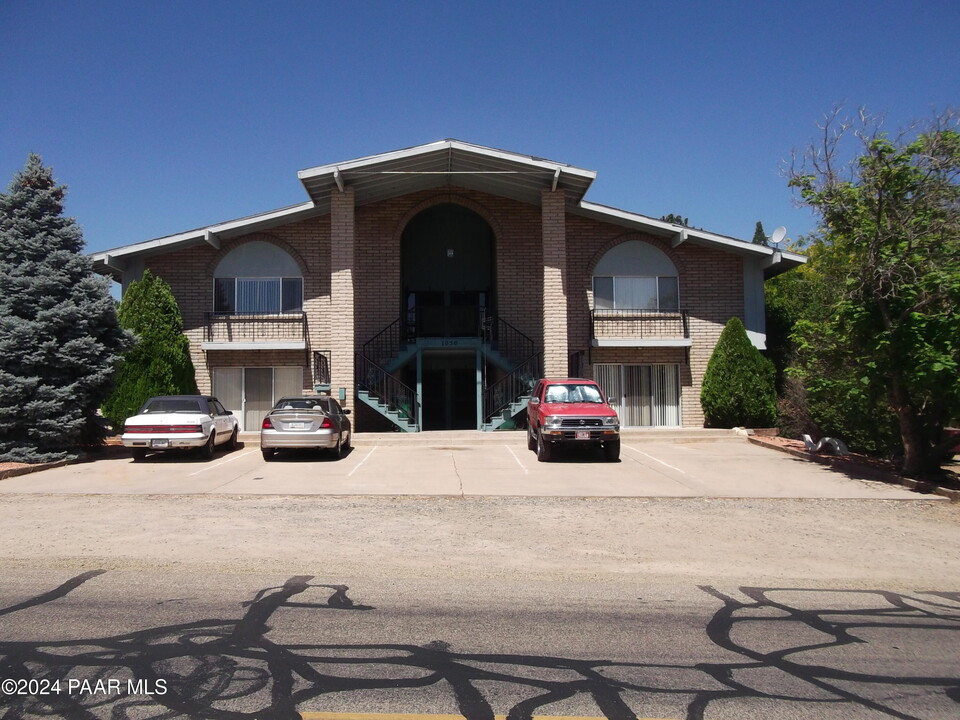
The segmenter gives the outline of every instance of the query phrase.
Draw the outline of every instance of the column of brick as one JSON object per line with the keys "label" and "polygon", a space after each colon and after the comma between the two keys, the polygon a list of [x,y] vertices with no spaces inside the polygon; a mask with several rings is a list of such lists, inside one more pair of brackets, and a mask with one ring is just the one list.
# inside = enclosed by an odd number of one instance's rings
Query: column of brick
{"label": "column of brick", "polygon": [[566,241],[565,194],[563,190],[553,191],[544,190],[541,197],[543,258],[543,330],[544,374],[549,377],[566,376],[568,372],[568,343]]}
{"label": "column of brick", "polygon": [[355,205],[353,188],[348,187],[342,192],[333,192],[331,196],[330,293],[331,315],[330,319],[331,359],[331,391],[335,397],[340,387],[346,389],[346,400],[343,405],[355,412],[354,398],[355,392],[354,367],[355,341],[354,337],[355,319],[355,293],[354,284],[355,262]]}

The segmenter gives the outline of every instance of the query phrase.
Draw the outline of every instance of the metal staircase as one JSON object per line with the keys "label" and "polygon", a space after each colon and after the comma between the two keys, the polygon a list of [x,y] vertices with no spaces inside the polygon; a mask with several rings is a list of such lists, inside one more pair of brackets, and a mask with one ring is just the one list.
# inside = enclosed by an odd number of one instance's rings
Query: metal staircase
{"label": "metal staircase", "polygon": [[[421,400],[414,389],[401,382],[394,374],[415,357],[421,348],[416,327],[407,319],[400,317],[368,341],[356,356],[357,397],[403,432],[419,432]],[[534,385],[541,373],[542,355],[536,351],[532,340],[501,318],[487,317],[479,321],[477,336],[473,340],[482,353],[485,367],[489,364],[505,374],[482,389],[483,418],[481,430],[494,430],[502,427],[526,408]]]}

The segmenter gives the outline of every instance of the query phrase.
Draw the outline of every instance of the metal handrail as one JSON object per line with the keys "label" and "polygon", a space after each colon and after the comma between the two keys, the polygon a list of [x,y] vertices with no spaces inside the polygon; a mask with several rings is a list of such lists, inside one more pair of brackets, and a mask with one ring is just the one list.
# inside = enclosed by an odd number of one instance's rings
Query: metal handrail
{"label": "metal handrail", "polygon": [[205,338],[208,342],[214,340],[214,324],[236,325],[251,328],[251,334],[249,339],[255,341],[259,339],[258,328],[264,327],[264,323],[285,323],[296,324],[300,326],[300,339],[306,338],[306,331],[307,317],[305,312],[285,313],[266,313],[206,312],[205,317],[206,321]]}
{"label": "metal handrail", "polygon": [[519,398],[532,394],[533,388],[542,373],[542,352],[535,352],[505,376],[484,390],[484,422],[488,422],[496,415],[502,412]]}
{"label": "metal handrail", "polygon": [[396,411],[400,416],[409,420],[419,429],[420,421],[420,402],[416,391],[405,384],[392,375],[385,369],[362,353],[356,353],[356,382],[358,390],[365,390],[390,409]]}
{"label": "metal handrail", "polygon": [[330,385],[331,381],[331,355],[330,351],[313,351],[313,372],[314,384],[326,385]]}
{"label": "metal handrail", "polygon": [[485,324],[483,339],[501,354],[518,366],[533,354],[536,346],[533,340],[501,317],[497,316]]}
{"label": "metal handrail", "polygon": [[399,317],[365,343],[361,354],[370,359],[376,364],[385,364],[399,352],[403,327],[403,318]]}
{"label": "metal handrail", "polygon": [[687,310],[601,309],[592,309],[591,314],[591,337],[597,338],[597,325],[614,328],[614,336],[629,331],[630,336],[641,337],[668,337],[675,329],[679,331],[679,336],[675,333],[671,336],[689,338]]}

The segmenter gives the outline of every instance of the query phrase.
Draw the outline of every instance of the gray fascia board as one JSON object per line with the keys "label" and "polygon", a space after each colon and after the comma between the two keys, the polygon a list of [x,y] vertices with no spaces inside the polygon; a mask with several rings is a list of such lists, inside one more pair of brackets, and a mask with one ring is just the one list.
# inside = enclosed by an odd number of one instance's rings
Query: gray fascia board
{"label": "gray fascia board", "polygon": [[153,253],[166,250],[181,245],[191,245],[205,243],[208,234],[228,238],[295,220],[299,216],[312,216],[317,209],[312,201],[302,204],[243,218],[224,222],[185,232],[106,250],[92,254],[93,261],[106,264],[106,258],[120,258],[124,256]]}

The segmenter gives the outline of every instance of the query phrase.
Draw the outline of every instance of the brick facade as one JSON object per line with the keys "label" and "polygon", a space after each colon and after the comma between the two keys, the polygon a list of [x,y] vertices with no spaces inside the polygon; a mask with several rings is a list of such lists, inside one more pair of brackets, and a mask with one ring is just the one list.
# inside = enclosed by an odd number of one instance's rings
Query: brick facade
{"label": "brick facade", "polygon": [[[743,261],[741,255],[687,242],[675,247],[662,239],[570,212],[563,191],[543,191],[540,206],[457,187],[426,190],[356,207],[351,187],[332,195],[330,214],[223,241],[219,250],[205,244],[148,256],[144,266],[169,282],[180,305],[201,392],[211,392],[212,367],[302,366],[305,389],[313,388],[312,351],[330,351],[333,389],[347,388],[347,406],[355,410],[357,429],[385,429],[375,415],[354,406],[354,352],[401,315],[403,296],[401,266],[403,229],[416,214],[438,203],[457,203],[482,216],[494,235],[495,312],[535,341],[544,354],[544,366],[548,375],[566,375],[570,353],[582,353],[584,375],[592,376],[594,363],[675,363],[680,366],[682,419],[685,426],[702,426],[699,392],[706,364],[727,319],[744,314]],[[627,240],[642,240],[662,250],[676,266],[679,276],[680,307],[686,314],[692,347],[591,347],[592,272],[604,252]],[[242,320],[213,320],[213,277],[218,262],[237,246],[253,240],[275,244],[295,259],[303,274],[305,323],[268,320],[254,327]],[[304,339],[305,350],[202,350],[203,341],[248,338],[255,332],[260,339]]]}

